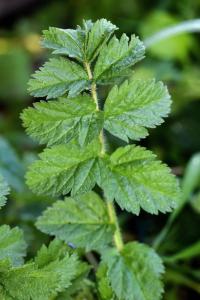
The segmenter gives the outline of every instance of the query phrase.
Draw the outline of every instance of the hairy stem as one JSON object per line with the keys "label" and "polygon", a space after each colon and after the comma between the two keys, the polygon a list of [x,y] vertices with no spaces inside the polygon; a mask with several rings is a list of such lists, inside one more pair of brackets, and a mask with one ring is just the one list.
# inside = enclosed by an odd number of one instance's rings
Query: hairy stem
{"label": "hairy stem", "polygon": [[[124,245],[118,221],[113,202],[110,201],[104,197],[107,204],[107,209],[110,221],[115,227],[114,239],[114,243],[117,249],[120,251],[122,250]],[[96,110],[99,111],[100,109],[99,101],[98,100],[96,86],[95,82],[92,82],[91,88],[91,94],[94,101],[96,105]],[[105,154],[106,152],[106,145],[104,132],[102,129],[99,136],[99,138],[101,145],[101,154]],[[90,65],[89,63],[85,62],[85,68],[87,72],[88,76],[88,78],[92,81],[93,79],[93,77]]]}
{"label": "hairy stem", "polygon": [[[99,111],[100,109],[98,100],[97,95],[96,88],[96,84],[93,82],[92,81],[91,90],[91,94],[93,99],[94,99],[96,106],[96,110]],[[85,68],[87,72],[89,80],[93,81],[92,80],[93,80],[92,70],[91,72],[90,64],[86,62],[85,63]]]}
{"label": "hairy stem", "polygon": [[122,250],[124,245],[123,242],[121,233],[117,217],[115,210],[114,204],[112,202],[108,201],[107,202],[107,208],[109,216],[111,223],[115,225],[114,241],[115,243],[116,248],[120,251]]}

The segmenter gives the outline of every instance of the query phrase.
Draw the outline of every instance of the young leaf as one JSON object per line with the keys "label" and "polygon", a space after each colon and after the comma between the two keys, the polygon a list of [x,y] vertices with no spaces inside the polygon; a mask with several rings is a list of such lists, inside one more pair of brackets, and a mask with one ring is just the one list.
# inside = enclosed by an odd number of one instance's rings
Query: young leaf
{"label": "young leaf", "polygon": [[57,239],[54,239],[47,247],[44,245],[42,245],[42,246],[37,253],[37,254],[34,260],[38,267],[41,268],[47,265],[56,259],[56,258],[60,258],[60,259],[65,257],[65,255],[68,255],[68,249],[66,245],[61,241]]}
{"label": "young leaf", "polygon": [[38,254],[39,258],[36,258],[35,262],[29,263],[21,267],[9,268],[0,271],[1,279],[1,283],[4,288],[5,292],[12,298],[18,300],[48,300],[53,297],[55,297],[57,293],[63,291],[70,286],[72,281],[76,276],[77,271],[79,267],[80,262],[78,260],[76,255],[70,255],[65,252],[65,256],[61,255],[59,249],[62,245],[60,243],[56,245],[58,253],[56,253],[50,249],[50,254],[49,251],[43,247]]}
{"label": "young leaf", "polygon": [[167,116],[170,110],[171,100],[166,87],[160,82],[155,83],[155,80],[134,80],[133,77],[131,82],[125,81],[120,87],[114,86],[107,97],[104,109],[105,111],[105,123],[104,127],[114,135],[128,142],[128,138],[138,140],[145,137],[148,133],[146,128],[153,128],[157,125],[159,125],[163,122],[163,118]]}
{"label": "young leaf", "polygon": [[97,155],[100,151],[100,143],[95,139],[92,143],[81,149],[76,143],[71,143],[64,145],[55,146],[50,149],[46,149],[40,156],[41,160],[33,163],[30,168],[27,174],[27,182],[30,188],[35,192],[39,194],[45,193],[52,195],[57,195],[61,194],[65,195],[71,191],[72,191],[72,195],[77,193],[86,192],[92,189],[95,184],[95,178],[93,172],[95,167]]}
{"label": "young leaf", "polygon": [[78,64],[63,58],[58,59],[54,58],[46,62],[43,67],[40,68],[40,70],[35,72],[32,77],[29,81],[28,86],[29,84],[28,90],[30,94],[36,97],[47,97],[47,99],[56,98],[65,94],[69,91],[69,96],[72,97],[78,94],[83,90],[89,88],[89,83],[88,79],[87,74],[83,68]]}
{"label": "young leaf", "polygon": [[105,19],[100,19],[95,22],[88,33],[86,48],[86,57],[88,61],[93,61],[99,53],[103,45],[105,44],[112,34],[117,28],[117,27],[110,22]]}
{"label": "young leaf", "polygon": [[72,58],[76,58],[78,61],[82,61],[84,56],[84,51],[83,47],[85,39],[85,32],[79,27],[78,26],[77,30],[67,29],[62,29],[53,27],[49,27],[49,29],[43,31],[43,35],[42,46],[46,48],[53,49],[53,54],[57,54],[66,55]]}
{"label": "young leaf", "polygon": [[140,211],[140,207],[150,213],[157,214],[159,210],[164,213],[170,211],[174,206],[175,208],[179,195],[179,190],[176,179],[170,172],[169,168],[156,159],[156,156],[150,151],[138,146],[132,145],[119,148],[109,157],[108,156],[103,159],[99,160],[97,179],[98,184],[104,189],[107,199],[111,200],[115,199],[122,209],[124,209],[138,215]]}
{"label": "young leaf", "polygon": [[160,257],[155,253],[153,249],[145,245],[136,242],[132,242],[125,245],[124,249],[120,253],[113,249],[104,253],[103,261],[107,264],[108,268],[107,275],[112,287],[113,291],[120,300],[160,300],[163,292],[163,289],[160,277],[164,270]]}
{"label": "young leaf", "polygon": [[47,234],[54,235],[58,238],[68,243],[72,243],[77,247],[82,247],[86,248],[86,251],[102,248],[107,244],[108,244],[112,241],[113,229],[110,223],[106,207],[102,199],[98,195],[93,192],[91,192],[72,198],[67,198],[63,201],[57,201],[52,207],[47,209],[42,216],[38,218],[36,225],[38,229]]}
{"label": "young leaf", "polygon": [[23,263],[23,259],[26,253],[26,244],[24,240],[22,231],[18,228],[13,228],[12,230],[9,226],[5,225],[1,225],[3,226],[0,226],[0,260],[9,259],[14,267],[22,264]]}
{"label": "young leaf", "polygon": [[96,107],[94,102],[91,97],[84,95],[69,100],[64,98],[57,101],[46,102],[42,101],[34,104],[34,108],[25,109],[22,115],[23,124],[27,129],[27,133],[38,141],[43,144],[45,143],[49,146],[56,144],[68,143],[72,139],[76,139],[81,146],[90,142],[98,135],[103,125],[103,113],[96,111]]}
{"label": "young leaf", "polygon": [[99,267],[96,274],[98,283],[98,290],[101,297],[101,300],[116,300],[109,280],[107,274],[108,269],[106,264],[105,263],[101,263],[99,266]]}
{"label": "young leaf", "polygon": [[9,193],[9,188],[6,182],[2,176],[0,174],[0,208],[5,205],[6,201],[6,198]]}
{"label": "young leaf", "polygon": [[111,34],[118,28],[110,22],[105,19],[101,19],[93,23],[90,21],[84,22],[83,28],[77,27],[77,30],[66,29],[62,29],[51,27],[43,32],[43,40],[42,45],[47,48],[54,49],[53,54],[63,54],[76,59],[82,62],[86,61],[92,61],[98,54],[100,50],[104,43],[108,40]]}
{"label": "young leaf", "polygon": [[98,84],[107,84],[118,78],[126,76],[128,74],[126,69],[128,69],[143,58],[145,49],[143,44],[138,38],[133,35],[130,40],[124,33],[119,41],[115,36],[114,36],[107,45],[104,46],[99,56],[96,64],[94,70],[94,77]]}

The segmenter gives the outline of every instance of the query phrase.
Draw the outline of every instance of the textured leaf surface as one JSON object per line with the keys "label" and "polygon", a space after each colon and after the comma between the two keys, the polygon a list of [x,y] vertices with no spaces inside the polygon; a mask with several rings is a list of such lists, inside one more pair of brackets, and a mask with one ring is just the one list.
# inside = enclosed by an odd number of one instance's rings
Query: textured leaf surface
{"label": "textured leaf surface", "polygon": [[83,95],[69,100],[64,98],[58,101],[44,102],[44,101],[34,104],[34,108],[25,109],[22,115],[23,124],[27,129],[27,133],[41,143],[50,146],[56,144],[66,143],[75,138],[81,146],[90,142],[98,135],[103,125],[103,114],[96,111],[96,107],[92,98],[86,95]]}
{"label": "textured leaf surface", "polygon": [[98,141],[94,141],[86,147],[80,148],[75,144],[71,143],[66,145],[55,146],[51,149],[47,149],[40,155],[41,160],[33,163],[27,175],[27,181],[30,188],[37,193],[44,193],[56,195],[69,193],[71,191],[73,195],[91,190],[97,183],[105,192],[107,199],[113,200],[115,199],[121,208],[139,215],[140,207],[150,213],[167,212],[176,206],[180,193],[176,179],[171,173],[169,168],[156,159],[156,155],[142,147],[132,145],[117,149],[111,156],[107,155],[102,156],[100,146]]}
{"label": "textured leaf surface", "polygon": [[54,27],[50,27],[48,30],[44,30],[43,33],[43,37],[42,46],[46,48],[53,49],[53,54],[57,54],[66,55],[70,57],[78,59],[80,61],[82,61],[84,56],[83,48],[85,37],[85,32],[81,28],[77,28],[77,30],[67,29],[62,29]]}
{"label": "textured leaf surface", "polygon": [[100,19],[95,22],[88,33],[87,41],[86,54],[87,60],[92,61],[99,53],[102,47],[105,43],[110,37],[113,32],[118,28],[110,22],[105,19]]}
{"label": "textured leaf surface", "polygon": [[0,260],[8,259],[11,261],[12,265],[16,266],[21,264],[23,263],[23,259],[26,253],[26,244],[24,240],[22,231],[18,228],[13,228],[12,230],[9,226],[5,225],[1,225],[3,226],[0,226]]}
{"label": "textured leaf surface", "polygon": [[42,216],[38,218],[37,225],[38,229],[47,234],[54,235],[58,238],[68,243],[72,243],[77,247],[85,247],[87,251],[104,247],[104,246],[112,241],[113,228],[110,223],[105,204],[99,196],[93,192],[91,192],[72,198],[67,198],[63,201],[57,201],[52,207],[47,209]]}
{"label": "textured leaf surface", "polygon": [[98,290],[101,297],[101,300],[116,300],[116,298],[114,294],[108,277],[107,274],[108,269],[106,264],[104,263],[100,263],[97,271],[96,274],[98,285]]}
{"label": "textured leaf surface", "polygon": [[157,125],[159,125],[163,122],[163,118],[167,116],[170,110],[171,100],[166,87],[160,82],[156,82],[153,80],[134,80],[133,77],[131,82],[125,81],[120,87],[114,86],[107,98],[104,109],[105,109],[105,128],[114,135],[128,142],[128,138],[138,140],[149,134],[146,128],[153,128]]}
{"label": "textured leaf surface", "polygon": [[67,92],[69,92],[69,96],[72,97],[79,93],[83,90],[89,88],[89,83],[88,79],[87,74],[83,68],[78,64],[63,58],[58,59],[54,58],[46,62],[43,67],[42,67],[32,75],[33,78],[29,80],[29,84],[28,90],[31,95],[38,97],[47,97],[47,99],[56,98],[63,95]]}
{"label": "textured leaf surface", "polygon": [[40,156],[41,160],[34,162],[31,166],[27,174],[27,182],[29,186],[34,192],[39,193],[44,193],[52,195],[57,195],[61,194],[65,195],[71,191],[72,191],[72,195],[79,192],[81,193],[86,192],[90,190],[94,187],[95,183],[95,178],[93,172],[95,167],[97,154],[100,152],[100,147],[99,142],[95,140],[95,141],[83,148],[74,143],[70,143],[66,145],[55,146],[50,149],[46,149]]}
{"label": "textured leaf surface", "polygon": [[114,36],[107,45],[104,46],[98,58],[94,71],[94,76],[95,80],[99,83],[106,83],[111,82],[115,79],[122,77],[127,76],[127,68],[129,68],[139,61],[144,57],[144,46],[142,42],[138,38],[133,35],[129,43],[129,39],[124,33],[119,41],[115,36]]}
{"label": "textured leaf surface", "polygon": [[110,157],[99,160],[98,170],[97,172],[98,184],[104,189],[107,199],[111,200],[115,199],[121,208],[136,214],[140,213],[140,207],[147,211],[147,212],[157,214],[158,211],[165,212],[169,211],[174,207],[178,201],[179,194],[179,190],[175,176],[172,175],[169,168],[156,159],[156,156],[150,151],[138,146],[131,145],[122,148],[118,148]]}
{"label": "textured leaf surface", "polygon": [[54,49],[53,54],[63,54],[76,59],[82,62],[86,60],[91,61],[97,56],[103,44],[108,40],[110,35],[118,28],[110,22],[105,19],[101,19],[93,23],[89,21],[84,22],[83,28],[79,27],[75,30],[69,29],[62,29],[51,27],[43,32],[43,40],[42,45],[47,48]]}
{"label": "textured leaf surface", "polygon": [[0,207],[4,206],[6,202],[7,195],[9,194],[9,189],[8,185],[2,176],[0,174]]}
{"label": "textured leaf surface", "polygon": [[119,253],[114,249],[109,252],[105,255],[104,259],[108,266],[108,270],[107,275],[110,282],[113,290],[117,297],[121,300],[160,300],[163,290],[162,284],[160,278],[164,270],[161,259],[154,251],[154,250],[145,245],[135,242],[126,244],[123,250]]}
{"label": "textured leaf surface", "polygon": [[56,245],[50,246],[49,251],[45,246],[39,251],[38,256],[34,262],[25,265],[21,267],[9,268],[0,269],[1,281],[6,293],[12,298],[18,300],[48,300],[59,292],[64,290],[71,285],[71,281],[76,277],[76,273],[80,263],[79,262],[76,255],[70,255],[61,251],[62,246],[61,242],[55,241]]}

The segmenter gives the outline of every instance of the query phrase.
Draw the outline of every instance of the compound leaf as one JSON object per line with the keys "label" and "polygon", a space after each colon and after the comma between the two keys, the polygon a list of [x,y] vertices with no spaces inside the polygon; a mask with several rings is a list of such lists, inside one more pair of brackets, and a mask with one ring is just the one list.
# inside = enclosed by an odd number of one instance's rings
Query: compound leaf
{"label": "compound leaf", "polygon": [[92,61],[98,55],[101,48],[111,35],[117,28],[117,27],[110,22],[105,19],[100,19],[94,23],[90,21],[85,21],[83,24],[83,28],[79,27],[75,30],[69,29],[62,29],[51,27],[47,30],[43,31],[43,40],[42,45],[47,48],[54,49],[53,54],[63,54],[76,59],[82,62],[87,61]]}
{"label": "compound leaf", "polygon": [[95,177],[93,173],[96,162],[96,158],[100,150],[100,146],[99,141],[95,140],[82,149],[81,147],[75,143],[71,143],[64,145],[55,146],[50,149],[46,149],[40,156],[41,160],[34,162],[31,166],[27,174],[27,182],[30,188],[35,192],[40,194],[44,193],[52,195],[57,195],[61,194],[65,195],[72,190],[72,194],[87,192],[93,188],[95,184]]}
{"label": "compound leaf", "polygon": [[84,148],[80,148],[74,143],[70,143],[66,145],[55,146],[50,149],[45,150],[40,156],[41,160],[33,163],[27,175],[27,181],[30,188],[37,193],[44,193],[56,195],[69,193],[71,191],[73,195],[89,191],[94,187],[96,183],[104,190],[107,198],[111,200],[115,199],[121,208],[139,215],[140,207],[150,213],[156,214],[160,211],[164,213],[169,211],[176,206],[179,196],[179,189],[176,179],[170,172],[169,168],[156,159],[156,156],[150,151],[138,146],[132,145],[117,149],[111,156],[101,154],[101,148],[99,142],[95,140]]}
{"label": "compound leaf", "polygon": [[140,211],[140,207],[150,213],[157,214],[159,210],[164,213],[169,211],[177,205],[179,194],[179,188],[175,177],[170,173],[170,169],[159,161],[155,159],[156,157],[152,152],[138,146],[132,145],[119,148],[109,157],[105,157],[98,162],[97,175],[97,183],[104,189],[107,199],[111,200],[115,199],[122,209],[124,209],[138,215]]}
{"label": "compound leaf", "polygon": [[112,288],[118,299],[123,300],[160,300],[163,292],[162,282],[160,277],[164,271],[164,268],[162,262],[159,256],[155,253],[153,249],[145,245],[135,242],[127,243],[120,254],[116,249],[108,250],[104,255],[104,260],[107,264],[108,268],[107,275],[110,282]]}
{"label": "compound leaf", "polygon": [[5,205],[7,196],[9,193],[9,188],[7,183],[1,175],[0,176],[0,208]]}
{"label": "compound leaf", "polygon": [[34,108],[25,109],[22,115],[23,124],[27,129],[27,133],[41,143],[50,146],[56,144],[61,144],[68,143],[72,139],[76,139],[81,146],[90,142],[98,135],[103,125],[103,115],[100,111],[96,111],[96,107],[92,98],[86,95],[83,95],[69,100],[64,98],[57,101],[46,102],[42,101],[34,104]]}
{"label": "compound leaf", "polygon": [[[45,246],[41,249],[35,261],[20,267],[10,268],[5,269],[0,271],[1,279],[1,283],[8,295],[12,297],[17,300],[48,300],[59,292],[63,291],[70,286],[73,279],[75,279],[76,275],[78,269],[81,264],[78,260],[76,255],[70,255],[66,252],[64,256],[58,248],[63,246],[60,241],[54,247],[53,251],[45,248]],[[57,249],[57,254],[55,250],[55,249]]]}
{"label": "compound leaf", "polygon": [[149,134],[146,128],[153,128],[157,125],[159,125],[163,122],[163,118],[167,116],[170,110],[171,100],[167,88],[160,82],[155,83],[155,80],[134,80],[134,77],[131,82],[125,81],[120,87],[114,86],[108,96],[105,105],[105,123],[104,127],[114,135],[128,142],[128,138],[138,140]]}
{"label": "compound leaf", "polygon": [[112,240],[113,229],[110,223],[105,203],[103,201],[98,195],[93,192],[89,192],[79,196],[67,198],[63,201],[58,201],[50,208],[48,208],[38,220],[36,224],[39,230],[50,235],[54,235],[58,238],[68,243],[72,243],[76,247],[85,247],[87,252],[92,249],[96,249],[101,248],[110,243]]}
{"label": "compound leaf", "polygon": [[23,232],[19,228],[15,228],[11,229],[8,225],[4,225],[0,226],[0,260],[9,259],[13,266],[17,266],[23,263],[23,259],[26,253],[26,244],[23,237]]}
{"label": "compound leaf", "polygon": [[81,66],[76,63],[63,58],[53,58],[44,64],[44,66],[34,73],[28,84],[28,90],[30,94],[36,97],[47,97],[47,99],[56,98],[63,95],[68,92],[70,97],[72,97],[78,94],[83,90],[89,88],[90,83],[89,83],[87,74]]}
{"label": "compound leaf", "polygon": [[144,51],[145,51],[143,43],[136,37],[132,35],[130,40],[124,33],[119,41],[115,36],[114,36],[107,45],[104,46],[99,56],[94,69],[94,77],[98,84],[107,84],[118,78],[126,76],[129,74],[130,67],[139,61],[144,57]]}

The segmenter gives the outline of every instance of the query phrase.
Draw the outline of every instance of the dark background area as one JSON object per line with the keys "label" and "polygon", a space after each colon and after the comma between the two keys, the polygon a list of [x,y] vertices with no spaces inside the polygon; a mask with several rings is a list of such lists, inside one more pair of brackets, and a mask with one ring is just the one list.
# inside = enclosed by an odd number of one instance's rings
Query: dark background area
{"label": "dark background area", "polygon": [[[34,100],[27,94],[27,82],[31,74],[37,68],[48,58],[49,53],[40,47],[40,38],[42,30],[52,26],[68,28],[81,24],[83,18],[95,20],[103,17],[110,20],[119,27],[118,35],[125,31],[128,35],[134,33],[144,40],[163,28],[188,20],[200,17],[200,0],[165,0],[159,1],[135,0],[126,0],[120,1],[112,0],[94,1],[84,0],[55,1],[19,0],[0,0],[0,172],[4,175],[11,186],[12,190],[7,206],[1,211],[1,223],[20,226],[24,231],[29,244],[29,256],[31,257],[42,243],[48,241],[48,237],[36,230],[34,226],[35,219],[52,200],[48,198],[35,196],[27,188],[24,181],[24,175],[28,165],[34,160],[41,148],[29,139],[21,125],[20,114],[24,108],[30,105]],[[167,163],[179,178],[183,188],[183,194],[186,204],[177,217],[165,238],[159,246],[158,252],[165,257],[169,257],[184,250],[200,241],[200,168],[198,152],[200,151],[200,34],[185,33],[174,37],[168,38],[148,48],[146,52],[146,59],[139,63],[135,69],[135,76],[142,78],[155,77],[168,85],[173,100],[172,113],[161,126],[151,131],[149,137],[140,143],[156,152],[160,159]],[[172,263],[166,259],[166,273],[165,277],[166,291],[164,299],[171,300],[200,299],[200,245],[198,253],[186,259],[178,260]],[[126,241],[134,239],[151,244],[165,225],[169,216],[165,215],[153,216],[143,213],[138,217],[119,211],[120,219]],[[187,171],[188,165],[195,156],[196,160],[189,175]],[[112,145],[120,145],[119,141],[111,139]],[[187,185],[189,177],[193,184]]]}

